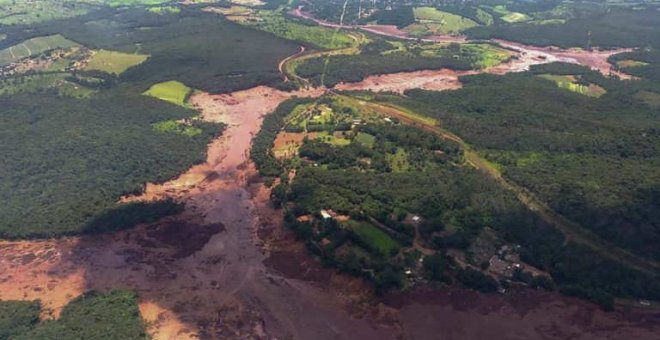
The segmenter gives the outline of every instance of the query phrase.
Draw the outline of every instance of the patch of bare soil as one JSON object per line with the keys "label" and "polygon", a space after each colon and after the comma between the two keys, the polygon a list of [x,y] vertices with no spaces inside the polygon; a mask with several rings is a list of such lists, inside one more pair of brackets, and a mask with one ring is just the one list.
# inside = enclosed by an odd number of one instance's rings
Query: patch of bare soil
{"label": "patch of bare soil", "polygon": [[483,73],[502,75],[507,73],[511,73],[528,71],[531,66],[556,62],[563,62],[584,65],[607,76],[616,76],[622,79],[632,79],[632,76],[615,70],[613,66],[606,61],[611,55],[631,51],[627,49],[604,51],[590,51],[573,49],[569,50],[549,47],[545,48],[532,47],[500,40],[496,40],[500,45],[515,52],[514,57],[504,63],[481,70],[461,71],[446,69],[405,72],[370,76],[359,82],[349,83],[340,83],[334,87],[339,90],[369,90],[377,92],[389,92],[402,93],[407,90],[416,88],[434,91],[454,90],[463,87],[458,77]]}
{"label": "patch of bare soil", "polygon": [[411,72],[405,72],[372,76],[365,78],[363,81],[354,83],[341,83],[336,85],[334,89],[343,90],[362,90],[366,89],[377,92],[391,92],[402,93],[407,90],[417,88],[421,89],[438,91],[458,89],[462,87],[458,77],[469,73],[445,69],[440,70],[430,70]]}
{"label": "patch of bare soil", "polygon": [[[563,49],[556,47],[538,47],[520,44],[503,40],[493,40],[497,43],[504,47],[518,52],[524,56],[530,56],[534,59],[541,59],[545,61],[544,63],[555,62],[557,61],[582,65],[590,68],[601,73],[606,76],[615,76],[625,80],[634,79],[634,77],[625,73],[615,70],[615,66],[608,62],[608,58],[614,55],[626,52],[630,52],[634,49],[623,49],[605,50]],[[534,64],[529,64],[525,70]]]}

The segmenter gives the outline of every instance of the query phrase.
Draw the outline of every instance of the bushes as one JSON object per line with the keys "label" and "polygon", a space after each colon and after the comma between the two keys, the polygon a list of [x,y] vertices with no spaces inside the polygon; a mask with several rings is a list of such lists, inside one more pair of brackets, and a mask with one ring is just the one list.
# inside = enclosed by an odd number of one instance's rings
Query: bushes
{"label": "bushes", "polygon": [[283,169],[281,165],[274,157],[272,153],[273,142],[284,125],[284,118],[298,105],[308,102],[309,99],[294,98],[281,103],[274,112],[266,116],[263,122],[262,127],[258,134],[253,139],[251,151],[251,158],[254,162],[261,176],[265,177],[274,178],[278,177],[283,173]]}
{"label": "bushes", "polygon": [[660,37],[656,29],[660,24],[660,18],[654,8],[643,10],[636,10],[614,7],[610,7],[605,11],[598,9],[583,16],[569,20],[563,24],[548,24],[542,25],[534,24],[498,25],[472,28],[466,32],[470,38],[479,39],[498,38],[522,42],[528,44],[547,46],[551,45],[563,47],[602,47],[606,48],[651,46],[660,47]]}
{"label": "bushes", "polygon": [[22,334],[29,332],[39,322],[40,306],[40,302],[8,301],[0,301],[0,339],[3,340],[13,339]]}
{"label": "bushes", "polygon": [[371,75],[398,72],[405,72],[430,69],[448,68],[459,70],[468,70],[472,68],[471,61],[449,57],[424,57],[408,53],[397,52],[384,55],[378,54],[341,55],[331,57],[325,75],[324,84],[321,84],[322,73],[325,68],[325,58],[315,58],[304,62],[296,68],[297,74],[302,77],[311,79],[314,84],[327,86],[331,87],[341,82],[358,82]]}
{"label": "bushes", "polygon": [[76,233],[92,230],[107,230],[111,221],[123,221],[123,228],[130,223],[151,220],[157,216],[175,211],[169,203],[127,207],[111,212],[122,195],[140,192],[144,183],[165,181],[176,176],[197,162],[204,161],[208,141],[222,131],[222,125],[205,123],[196,126],[202,132],[195,136],[158,132],[151,125],[157,122],[191,117],[196,112],[136,94],[129,94],[120,86],[87,99],[78,100],[50,95],[35,96],[24,94],[0,97],[0,117],[6,124],[0,125],[0,152],[3,156],[3,164],[0,168],[0,196],[4,198],[0,210],[0,236],[7,237],[49,236]]}
{"label": "bushes", "polygon": [[[63,308],[60,318],[56,320],[44,321],[34,325],[33,329],[16,334],[12,339],[21,340],[76,339],[106,339],[110,340],[135,339],[148,339],[144,324],[141,319],[136,294],[131,292],[121,291],[112,291],[107,293],[89,292],[75,299]],[[32,319],[31,315],[28,319]]]}
{"label": "bushes", "polygon": [[467,268],[465,269],[460,269],[456,277],[465,287],[486,293],[491,293],[497,291],[499,286],[496,280],[491,277],[471,268]]}
{"label": "bushes", "polygon": [[137,224],[144,223],[152,223],[165,216],[173,215],[182,212],[184,207],[183,204],[174,201],[170,199],[153,202],[135,202],[121,205],[96,217],[85,225],[83,232],[93,234],[118,230],[127,229]]}

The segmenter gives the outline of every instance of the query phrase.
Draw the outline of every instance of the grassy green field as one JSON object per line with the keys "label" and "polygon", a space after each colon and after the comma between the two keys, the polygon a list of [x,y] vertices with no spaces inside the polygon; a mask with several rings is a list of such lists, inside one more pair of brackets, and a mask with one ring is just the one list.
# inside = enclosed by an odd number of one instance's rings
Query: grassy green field
{"label": "grassy green field", "polygon": [[386,158],[390,165],[391,170],[395,173],[404,172],[408,171],[410,169],[410,165],[408,162],[408,156],[404,148],[398,147],[394,154],[387,154]]}
{"label": "grassy green field", "polygon": [[157,7],[150,7],[148,10],[149,12],[158,14],[173,13],[180,13],[181,11],[182,10],[178,7],[174,6],[161,6]]}
{"label": "grassy green field", "polygon": [[186,105],[185,101],[192,90],[191,88],[180,82],[176,81],[169,81],[167,82],[159,83],[152,86],[143,94],[149,96],[150,96],[169,102],[179,105],[184,106]]}
{"label": "grassy green field", "polygon": [[348,221],[348,228],[354,232],[360,240],[366,244],[373,251],[381,255],[387,256],[400,248],[399,244],[388,235],[388,234],[371,224],[366,222]]}
{"label": "grassy green field", "polygon": [[200,128],[187,124],[179,122],[175,120],[166,120],[168,121],[159,122],[152,125],[156,131],[167,133],[174,133],[190,137],[194,137],[202,134],[203,130]]}
{"label": "grassy green field", "polygon": [[115,51],[101,50],[93,54],[84,70],[96,70],[118,75],[124,72],[129,68],[140,64],[147,60],[150,56],[146,55],[124,53]]}
{"label": "grassy green field", "polygon": [[513,56],[512,52],[506,49],[490,44],[464,44],[460,46],[463,52],[473,55],[473,63],[480,68],[485,68],[495,66],[506,61]]}
{"label": "grassy green field", "polygon": [[3,49],[0,53],[0,66],[4,66],[30,56],[35,56],[52,49],[61,48],[65,49],[80,46],[77,43],[67,39],[59,34],[33,38],[16,45]]}
{"label": "grassy green field", "polygon": [[511,51],[492,44],[484,43],[467,43],[463,44],[460,44],[460,49],[456,51],[448,50],[447,44],[436,44],[420,45],[421,51],[420,55],[427,57],[440,57],[452,54],[461,58],[470,59],[473,65],[477,68],[484,68],[494,66],[506,61],[514,55]]}
{"label": "grassy green field", "polygon": [[370,148],[374,146],[375,141],[375,137],[373,135],[363,132],[358,132],[358,133],[355,138],[356,141]]}
{"label": "grassy green field", "polygon": [[457,34],[467,29],[474,27],[479,26],[476,22],[468,18],[458,15],[446,12],[444,12],[432,7],[417,7],[413,9],[416,23],[408,26],[403,30],[414,36],[421,36],[437,34]]}
{"label": "grassy green field", "polygon": [[575,76],[567,75],[560,75],[544,74],[538,76],[542,78],[553,81],[557,84],[558,87],[587,96],[597,98],[601,96],[607,92],[605,89],[595,84],[586,85],[578,83]]}
{"label": "grassy green field", "polygon": [[253,21],[247,20],[238,22],[244,25],[274,34],[279,37],[313,45],[320,48],[327,49],[337,49],[353,47],[357,44],[357,41],[347,34],[343,32],[337,32],[333,29],[320,26],[312,26],[299,23],[286,18],[282,14],[263,10],[258,11],[256,15],[260,18],[260,21]]}
{"label": "grassy green field", "polygon": [[525,14],[517,12],[513,12],[508,10],[505,5],[498,5],[493,7],[494,12],[501,15],[500,19],[508,23],[524,22],[530,20],[531,18]]}

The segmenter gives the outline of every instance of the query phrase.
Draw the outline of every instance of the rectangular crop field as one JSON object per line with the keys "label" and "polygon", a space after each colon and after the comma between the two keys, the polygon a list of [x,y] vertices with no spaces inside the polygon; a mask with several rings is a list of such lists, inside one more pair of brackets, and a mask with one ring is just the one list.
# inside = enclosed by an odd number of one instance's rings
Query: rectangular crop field
{"label": "rectangular crop field", "polygon": [[399,244],[386,233],[375,226],[366,222],[348,221],[348,228],[354,232],[358,238],[368,246],[373,251],[386,256],[399,249]]}
{"label": "rectangular crop field", "polygon": [[80,46],[79,44],[67,39],[59,34],[33,38],[16,45],[12,46],[0,51],[0,66],[4,66],[30,56],[35,56],[47,51],[59,48],[65,49]]}

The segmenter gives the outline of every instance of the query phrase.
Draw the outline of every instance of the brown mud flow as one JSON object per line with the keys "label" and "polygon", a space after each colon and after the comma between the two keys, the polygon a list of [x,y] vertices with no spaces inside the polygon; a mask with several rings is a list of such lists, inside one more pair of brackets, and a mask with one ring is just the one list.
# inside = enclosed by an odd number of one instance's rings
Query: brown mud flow
{"label": "brown mud flow", "polygon": [[[135,289],[140,295],[140,310],[154,339],[220,338],[299,339],[562,339],[652,339],[660,321],[660,312],[619,308],[613,313],[604,313],[590,304],[551,293],[531,291],[514,292],[506,297],[473,293],[458,289],[395,294],[380,300],[374,298],[363,282],[321,267],[281,226],[281,214],[270,207],[268,190],[261,184],[249,159],[250,142],[261,126],[264,115],[274,110],[278,104],[294,95],[316,97],[325,91],[318,89],[287,93],[263,86],[226,95],[195,94],[190,102],[199,109],[204,120],[228,123],[225,133],[209,145],[207,161],[192,168],[175,180],[160,185],[150,184],[143,196],[122,198],[124,201],[157,199],[170,197],[187,203],[185,212],[150,225],[141,225],[131,230],[91,237],[72,237],[53,240],[0,242],[0,300],[42,300],[44,318],[57,317],[65,304],[88,289]],[[424,81],[409,77],[408,88],[418,87]],[[365,83],[355,89],[371,88]]]}
{"label": "brown mud flow", "polygon": [[[571,49],[564,49],[552,46],[544,47],[531,46],[499,39],[494,39],[489,40],[517,53],[516,57],[508,63],[504,63],[478,72],[484,72],[494,74],[503,74],[511,72],[521,72],[529,70],[529,66],[557,62],[563,62],[586,66],[607,76],[613,75],[625,80],[633,79],[634,77],[615,69],[606,59],[613,55],[634,50],[632,49],[595,50]],[[310,14],[303,11],[299,8],[288,12],[292,15],[309,20],[315,21],[318,25],[334,28],[357,29],[383,36],[400,39],[439,43],[464,43],[469,41],[465,36],[440,35],[432,36],[421,39],[412,36],[393,25],[366,25],[344,26],[317,19]],[[453,84],[441,79],[447,77],[446,70],[440,70],[446,74],[436,74],[441,80],[434,80],[432,71],[426,71],[403,73],[393,76],[395,83],[401,83],[398,77],[408,74],[426,90],[437,90],[452,89]],[[374,91],[379,91],[381,87],[386,91],[402,92],[402,86],[390,85],[383,85],[387,79],[378,79],[379,75],[365,79],[368,84],[372,84]],[[458,76],[472,74],[472,70],[467,72],[455,72],[456,81]]]}

